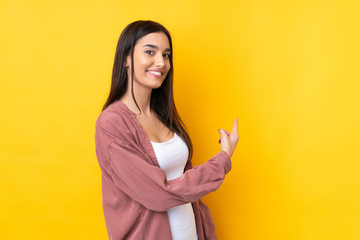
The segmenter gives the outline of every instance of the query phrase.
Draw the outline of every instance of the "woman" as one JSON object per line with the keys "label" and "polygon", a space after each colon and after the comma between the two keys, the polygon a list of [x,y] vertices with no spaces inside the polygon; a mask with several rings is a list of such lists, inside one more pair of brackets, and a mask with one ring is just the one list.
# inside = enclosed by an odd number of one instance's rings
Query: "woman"
{"label": "woman", "polygon": [[119,39],[115,57],[110,94],[96,123],[95,143],[97,157],[102,173],[103,208],[109,239],[216,239],[214,225],[208,208],[201,202],[200,198],[218,188],[231,167],[230,160],[238,140],[236,119],[231,133],[223,129],[219,129],[220,135],[221,151],[202,165],[192,168],[191,162],[192,150],[191,141],[176,110],[173,97],[173,71],[172,44],[169,32],[160,24],[150,21],[137,21],[128,25],[123,31]]}

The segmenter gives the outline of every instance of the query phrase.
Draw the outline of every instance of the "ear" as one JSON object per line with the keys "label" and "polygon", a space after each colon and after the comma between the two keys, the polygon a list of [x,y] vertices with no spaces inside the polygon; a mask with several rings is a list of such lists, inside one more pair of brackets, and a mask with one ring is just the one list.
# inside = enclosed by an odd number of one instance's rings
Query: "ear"
{"label": "ear", "polygon": [[131,60],[130,55],[128,55],[125,60],[124,66],[127,68],[130,66],[131,62]]}

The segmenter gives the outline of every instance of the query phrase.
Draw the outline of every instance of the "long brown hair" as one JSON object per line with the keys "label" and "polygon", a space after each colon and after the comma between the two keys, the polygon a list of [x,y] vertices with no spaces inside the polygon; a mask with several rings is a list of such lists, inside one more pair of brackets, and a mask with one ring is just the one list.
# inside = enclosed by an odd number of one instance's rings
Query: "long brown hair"
{"label": "long brown hair", "polygon": [[[131,69],[134,69],[134,48],[138,40],[145,35],[155,32],[164,32],[168,38],[171,52],[170,57],[170,69],[164,81],[160,87],[152,90],[150,105],[151,110],[153,110],[160,121],[171,130],[175,132],[184,140],[188,147],[189,151],[188,161],[191,159],[193,152],[192,142],[178,113],[175,105],[173,93],[173,50],[171,37],[169,31],[159,23],[151,21],[136,21],[129,24],[122,32],[118,40],[114,63],[113,67],[111,87],[109,95],[104,105],[102,110],[105,110],[110,104],[119,99],[126,93],[128,82],[127,70],[125,66],[126,57],[130,54],[131,58]],[[132,87],[131,91],[133,99],[137,107],[141,111],[136,101]],[[132,70],[131,80],[133,83],[134,74]]]}

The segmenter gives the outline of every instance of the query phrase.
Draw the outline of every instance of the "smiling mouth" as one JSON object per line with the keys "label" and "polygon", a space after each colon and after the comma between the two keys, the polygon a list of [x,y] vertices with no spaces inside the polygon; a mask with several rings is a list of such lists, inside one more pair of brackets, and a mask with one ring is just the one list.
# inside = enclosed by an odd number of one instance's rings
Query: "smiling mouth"
{"label": "smiling mouth", "polygon": [[148,70],[147,72],[158,77],[160,77],[164,74],[158,71],[156,71]]}

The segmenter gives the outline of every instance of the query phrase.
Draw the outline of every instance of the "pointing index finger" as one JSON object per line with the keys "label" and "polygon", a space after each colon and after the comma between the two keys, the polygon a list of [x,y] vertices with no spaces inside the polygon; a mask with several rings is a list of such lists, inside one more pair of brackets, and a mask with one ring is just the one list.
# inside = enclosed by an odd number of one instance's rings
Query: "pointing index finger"
{"label": "pointing index finger", "polygon": [[236,133],[237,135],[238,131],[238,118],[236,118],[234,122],[233,129],[232,127],[232,132]]}

